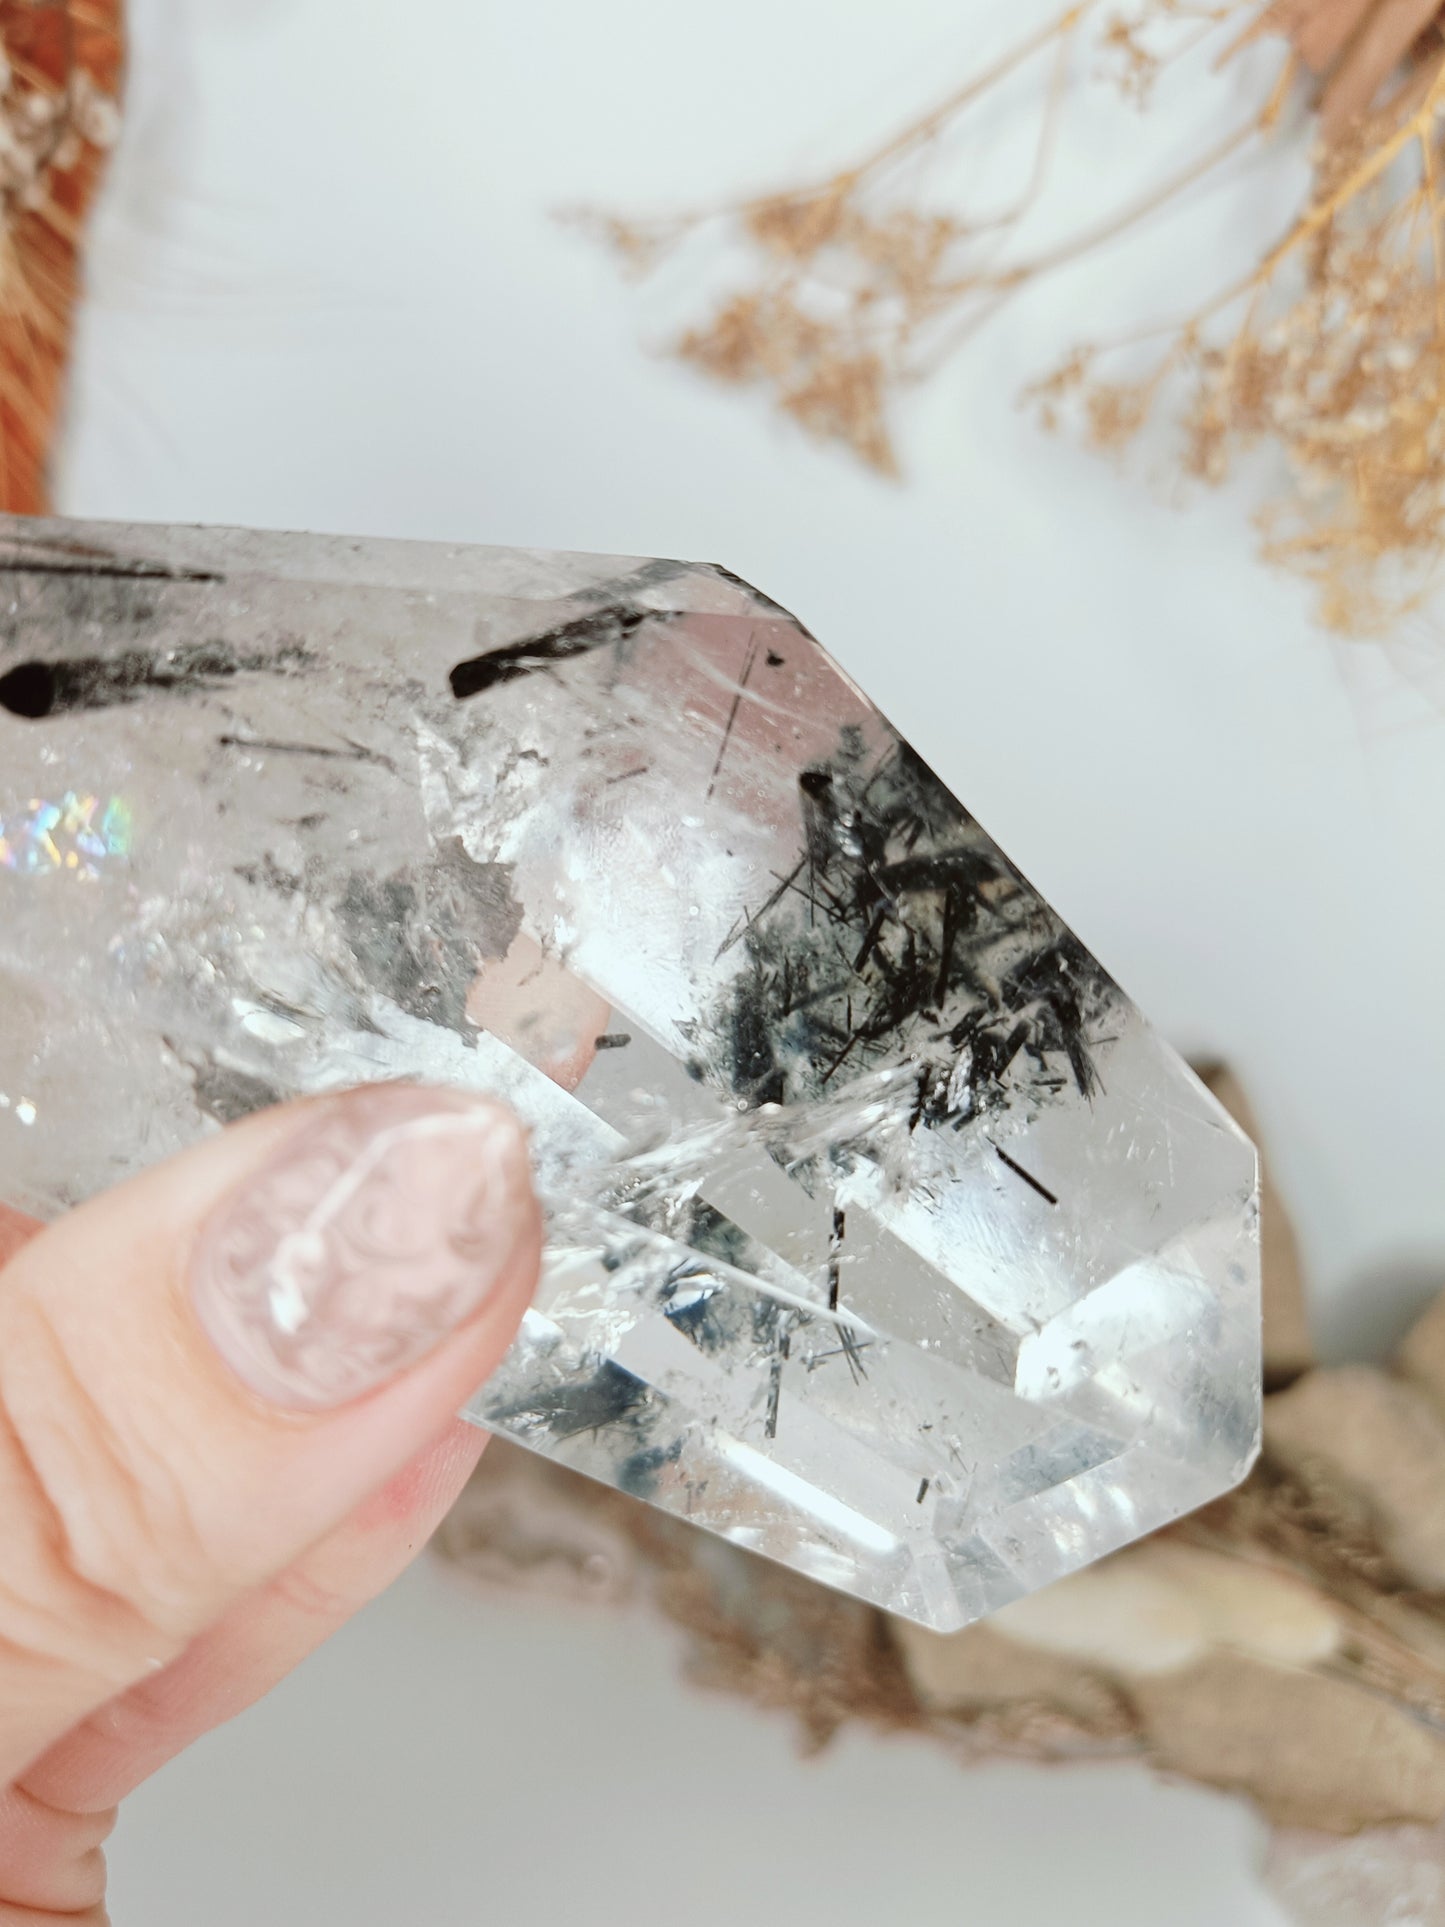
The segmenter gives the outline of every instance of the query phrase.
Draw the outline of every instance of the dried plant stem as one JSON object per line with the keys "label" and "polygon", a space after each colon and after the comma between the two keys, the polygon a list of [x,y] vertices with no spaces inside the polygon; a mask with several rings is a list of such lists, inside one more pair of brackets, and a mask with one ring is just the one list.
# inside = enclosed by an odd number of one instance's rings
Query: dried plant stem
{"label": "dried plant stem", "polygon": [[[818,438],[841,441],[882,474],[898,473],[889,406],[896,393],[927,378],[1022,288],[1131,234],[1278,128],[1306,73],[1322,77],[1324,141],[1311,198],[1262,258],[1180,320],[1076,350],[1029,394],[1050,426],[1075,404],[1088,438],[1103,449],[1129,442],[1177,389],[1187,474],[1218,482],[1240,450],[1269,441],[1284,453],[1294,479],[1264,517],[1264,554],[1316,580],[1325,620],[1345,630],[1373,630],[1418,603],[1445,538],[1445,258],[1438,154],[1445,98],[1445,40],[1417,38],[1435,11],[1422,0],[1242,0],[1190,8],[1179,0],[1137,0],[1134,17],[1105,22],[1098,43],[1121,62],[1124,91],[1146,101],[1163,70],[1227,27],[1224,61],[1269,32],[1284,36],[1278,69],[1255,112],[1190,163],[1053,245],[1011,261],[998,256],[1031,215],[1055,160],[1072,56],[1100,12],[1095,0],[1066,8],[845,169],[801,186],[650,223],[604,220],[603,235],[637,269],[717,223],[752,248],[756,274],[674,344],[681,358],[720,380],[769,388],[781,409]],[[899,163],[921,157],[1000,85],[1052,50],[1026,181],[993,216],[922,203],[920,182],[899,180]],[[1101,362],[1163,337],[1154,365],[1123,380],[1105,380]],[[1373,103],[1345,124],[1341,102]]]}
{"label": "dried plant stem", "polygon": [[730,204],[714,211],[743,217],[781,205],[855,188],[894,160],[925,146],[970,107],[1052,45],[1067,43],[1088,16],[1096,12],[1100,0],[1080,0],[1007,50],[996,61],[941,100],[935,107],[905,126],[857,162],[811,188],[792,189]]}
{"label": "dried plant stem", "polygon": [[1073,262],[1124,236],[1154,213],[1176,201],[1181,194],[1198,183],[1260,135],[1260,123],[1252,118],[1200,157],[1142,197],[1047,252],[1022,263],[995,278],[999,287],[1016,288]]}
{"label": "dried plant stem", "polygon": [[1370,151],[1336,189],[1310,205],[1290,230],[1264,258],[1245,286],[1270,279],[1279,265],[1381,177],[1407,149],[1421,139],[1435,118],[1437,105],[1445,95],[1445,67],[1441,68],[1431,83],[1421,105],[1396,132]]}

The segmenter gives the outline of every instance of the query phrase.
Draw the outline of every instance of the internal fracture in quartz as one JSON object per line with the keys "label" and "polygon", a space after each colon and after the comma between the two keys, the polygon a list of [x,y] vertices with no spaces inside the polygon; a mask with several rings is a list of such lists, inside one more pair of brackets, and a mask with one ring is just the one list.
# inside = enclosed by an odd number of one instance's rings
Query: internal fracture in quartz
{"label": "internal fracture in quartz", "polygon": [[1255,1159],[1246,1140],[947,789],[791,616],[711,565],[215,531],[7,521],[0,535],[0,1191],[48,1214],[247,1110],[287,1094],[400,1075],[499,1091],[531,1122],[550,1232],[544,1285],[513,1352],[469,1412],[479,1423],[831,1584],[940,1629],[959,1625],[1212,1498],[1242,1476],[1255,1450],[1259,1409]]}

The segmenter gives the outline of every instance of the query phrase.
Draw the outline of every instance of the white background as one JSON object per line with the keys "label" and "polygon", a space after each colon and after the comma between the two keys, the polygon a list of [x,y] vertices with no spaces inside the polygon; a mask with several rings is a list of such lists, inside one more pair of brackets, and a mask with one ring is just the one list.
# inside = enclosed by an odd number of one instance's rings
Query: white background
{"label": "white background", "polygon": [[[905,413],[906,486],[889,486],[642,348],[686,286],[643,298],[551,211],[581,201],[644,210],[766,184],[850,152],[947,86],[1040,8],[995,0],[737,0],[713,9],[663,0],[134,0],[130,118],[96,229],[59,502],[73,514],[262,524],[717,559],[762,586],[811,625],[1177,1044],[1227,1055],[1247,1079],[1303,1236],[1321,1341],[1331,1354],[1384,1347],[1445,1273],[1445,1175],[1437,1096],[1445,1086],[1445,682],[1435,626],[1416,617],[1390,648],[1338,645],[1311,626],[1307,594],[1253,560],[1248,487],[1179,504],[1146,459],[1120,472],[1032,426],[1016,394],[1090,328],[1169,314],[1260,252],[1302,181],[1289,160],[1227,180],[1145,237],[1033,290]],[[1065,1775],[1002,1767],[968,1778],[920,1747],[849,1744],[819,1767],[793,1766],[782,1729],[674,1686],[674,1655],[647,1626],[485,1608],[432,1572],[415,1576],[291,1686],[142,1795],[115,1851],[117,1918],[167,1924],[587,1919],[776,1920],[1263,1925],[1279,1917],[1243,1887],[1258,1834],[1243,1809],[1127,1771]],[[1102,98],[1083,112],[1048,218],[1063,229],[1234,121],[1239,80],[1149,122]]]}

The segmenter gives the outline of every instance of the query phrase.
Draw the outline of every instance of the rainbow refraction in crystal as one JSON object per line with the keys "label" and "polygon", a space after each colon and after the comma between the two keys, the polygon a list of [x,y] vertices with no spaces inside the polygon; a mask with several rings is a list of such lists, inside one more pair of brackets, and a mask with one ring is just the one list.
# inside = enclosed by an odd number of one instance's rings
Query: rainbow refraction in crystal
{"label": "rainbow refraction in crystal", "polygon": [[0,816],[0,868],[27,875],[68,874],[83,880],[95,880],[105,868],[129,855],[133,826],[131,812],[123,798],[113,796],[103,801],[97,795],[68,791],[58,802],[35,798],[10,816]]}

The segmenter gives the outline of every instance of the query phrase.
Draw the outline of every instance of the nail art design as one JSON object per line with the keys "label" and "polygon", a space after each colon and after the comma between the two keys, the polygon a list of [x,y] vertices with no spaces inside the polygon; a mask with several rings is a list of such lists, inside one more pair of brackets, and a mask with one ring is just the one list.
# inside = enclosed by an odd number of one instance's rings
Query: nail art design
{"label": "nail art design", "polygon": [[251,1388],[275,1404],[299,1410],[329,1408],[352,1400],[405,1369],[480,1309],[513,1257],[528,1220],[531,1190],[524,1129],[512,1114],[494,1103],[408,1086],[377,1086],[339,1099],[308,1121],[262,1172],[222,1205],[202,1234],[193,1267],[192,1294],[201,1323],[227,1363]]}

